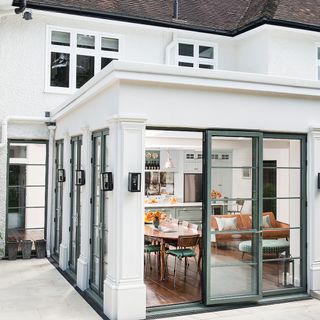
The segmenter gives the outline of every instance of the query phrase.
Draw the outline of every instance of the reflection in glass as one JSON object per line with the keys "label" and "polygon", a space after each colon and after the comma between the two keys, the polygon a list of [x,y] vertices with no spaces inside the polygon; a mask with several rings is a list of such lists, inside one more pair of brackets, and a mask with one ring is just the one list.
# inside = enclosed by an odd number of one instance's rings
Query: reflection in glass
{"label": "reflection in glass", "polygon": [[95,36],[90,35],[78,34],[77,35],[77,46],[78,48],[93,49],[95,48]]}
{"label": "reflection in glass", "polygon": [[114,38],[101,37],[101,50],[106,51],[118,52],[119,50],[119,40]]}
{"label": "reflection in glass", "polygon": [[54,31],[52,31],[51,40],[51,44],[54,45],[66,46],[70,46],[70,33],[66,32]]}
{"label": "reflection in glass", "polygon": [[193,63],[181,62],[178,63],[179,66],[188,67],[193,67],[194,66]]}
{"label": "reflection in glass", "polygon": [[214,55],[214,51],[213,47],[203,46],[200,45],[199,48],[199,57],[202,58],[209,59],[213,59]]}
{"label": "reflection in glass", "polygon": [[69,77],[70,65],[69,63],[70,59],[70,55],[66,53],[51,52],[51,71],[50,86],[57,87],[69,87]]}
{"label": "reflection in glass", "polygon": [[81,87],[94,76],[94,57],[92,56],[77,55],[77,66],[76,83],[76,87],[79,88]]}
{"label": "reflection in glass", "polygon": [[189,44],[179,43],[179,54],[180,56],[184,56],[193,57],[194,55],[194,46],[191,44]]}

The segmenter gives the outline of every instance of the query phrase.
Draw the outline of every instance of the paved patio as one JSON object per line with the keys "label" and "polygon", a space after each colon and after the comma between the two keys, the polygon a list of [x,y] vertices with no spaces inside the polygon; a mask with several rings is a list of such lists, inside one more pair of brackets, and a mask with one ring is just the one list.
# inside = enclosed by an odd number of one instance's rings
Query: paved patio
{"label": "paved patio", "polygon": [[92,320],[101,318],[77,292],[63,277],[47,259],[31,259],[29,260],[22,260],[10,261],[4,260],[0,261],[0,320],[57,320]]}
{"label": "paved patio", "polygon": [[[86,302],[62,276],[47,259],[32,259],[30,260],[0,261],[0,319],[3,320],[72,320],[81,320],[102,319]],[[210,319],[215,320],[219,319],[240,320],[320,320],[320,300],[310,299],[309,300],[255,307],[209,313],[171,318],[177,320],[206,320]]]}

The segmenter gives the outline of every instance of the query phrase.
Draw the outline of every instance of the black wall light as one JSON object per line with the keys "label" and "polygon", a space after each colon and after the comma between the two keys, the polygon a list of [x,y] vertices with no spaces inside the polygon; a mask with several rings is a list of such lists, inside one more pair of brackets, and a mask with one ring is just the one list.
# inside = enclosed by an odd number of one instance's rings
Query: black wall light
{"label": "black wall light", "polygon": [[320,189],[320,173],[318,173],[318,182],[317,180],[318,184],[318,189]]}
{"label": "black wall light", "polygon": [[75,183],[75,185],[80,186],[81,186],[85,184],[85,171],[83,170],[76,170]]}
{"label": "black wall light", "polygon": [[113,189],[113,179],[112,172],[103,172],[105,173],[101,173],[101,190],[104,191],[112,191]]}
{"label": "black wall light", "polygon": [[65,174],[65,170],[63,169],[58,169],[58,182],[65,182],[66,180]]}
{"label": "black wall light", "polygon": [[141,173],[136,173],[130,172],[128,178],[128,191],[131,192],[141,192]]}

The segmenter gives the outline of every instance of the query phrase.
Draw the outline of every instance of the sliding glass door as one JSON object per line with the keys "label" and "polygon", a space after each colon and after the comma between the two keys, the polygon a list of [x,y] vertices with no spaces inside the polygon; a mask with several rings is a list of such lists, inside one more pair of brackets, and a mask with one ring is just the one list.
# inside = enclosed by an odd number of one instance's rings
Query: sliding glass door
{"label": "sliding glass door", "polygon": [[[226,131],[206,131],[205,138],[206,157],[204,162],[206,170],[205,183],[206,191],[204,240],[204,261],[205,301],[207,305],[232,302],[257,301],[264,295],[279,294],[302,291],[306,288],[305,268],[306,264],[305,171],[306,142],[304,136],[296,135],[266,134],[258,132]],[[219,211],[215,210],[219,206]]]}
{"label": "sliding glass door", "polygon": [[56,167],[55,173],[56,171],[55,180],[55,202],[54,225],[54,246],[53,250],[54,252],[54,256],[59,260],[59,255],[60,245],[62,238],[62,216],[63,194],[63,181],[59,181],[58,176],[58,172],[63,169],[63,141],[61,140],[56,142],[55,169]]}
{"label": "sliding glass door", "polygon": [[101,190],[101,173],[106,172],[107,170],[107,139],[108,131],[99,131],[101,132],[94,133],[92,137],[92,151],[93,155],[92,168],[92,214],[91,245],[91,261],[90,284],[90,288],[101,297],[103,294],[103,282],[105,278],[107,265],[106,249],[107,249],[106,241],[107,237],[107,227],[106,204],[107,197],[105,192]]}
{"label": "sliding glass door", "polygon": [[76,184],[76,171],[81,169],[81,157],[82,137],[75,137],[71,139],[71,195],[70,229],[69,227],[70,235],[69,263],[69,268],[73,273],[77,273],[77,260],[80,254],[80,232],[81,210],[81,186]]}

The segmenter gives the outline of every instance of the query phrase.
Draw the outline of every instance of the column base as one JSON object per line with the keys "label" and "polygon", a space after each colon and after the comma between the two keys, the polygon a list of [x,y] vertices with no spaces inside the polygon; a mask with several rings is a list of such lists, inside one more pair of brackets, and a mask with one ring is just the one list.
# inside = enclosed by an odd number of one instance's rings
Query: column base
{"label": "column base", "polygon": [[83,291],[87,289],[89,284],[88,283],[88,263],[87,258],[83,257],[80,256],[77,261],[77,286]]}
{"label": "column base", "polygon": [[122,283],[120,285],[115,283],[110,279],[107,278],[104,282],[104,312],[110,320],[140,320],[146,318],[146,289],[145,284],[140,282],[138,283],[134,282]]}
{"label": "column base", "polygon": [[61,243],[60,246],[59,262],[59,266],[61,270],[65,271],[67,269],[68,265],[68,247]]}

